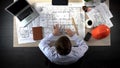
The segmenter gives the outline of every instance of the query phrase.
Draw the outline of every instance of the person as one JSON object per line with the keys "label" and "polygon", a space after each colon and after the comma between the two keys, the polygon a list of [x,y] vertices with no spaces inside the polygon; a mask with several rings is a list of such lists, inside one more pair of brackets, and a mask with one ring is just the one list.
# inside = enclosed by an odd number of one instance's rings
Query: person
{"label": "person", "polygon": [[[60,65],[68,65],[74,63],[80,59],[86,52],[88,49],[88,47],[84,41],[84,40],[79,39],[79,38],[75,32],[70,29],[65,29],[65,31],[66,35],[60,35],[63,33],[61,33],[59,25],[58,24],[54,26],[53,33],[50,34],[41,40],[38,46],[39,46],[40,49],[47,58],[53,63]],[[52,46],[49,45],[52,40],[55,36],[61,36],[57,39],[59,40],[56,40],[54,45]],[[70,40],[70,38],[74,40],[76,44],[76,46],[72,46],[72,44]]]}

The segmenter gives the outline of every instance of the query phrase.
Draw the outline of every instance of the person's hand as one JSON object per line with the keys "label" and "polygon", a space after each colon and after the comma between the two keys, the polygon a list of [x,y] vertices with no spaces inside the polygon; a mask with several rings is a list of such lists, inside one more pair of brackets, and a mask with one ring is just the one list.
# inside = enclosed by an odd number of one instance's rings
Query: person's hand
{"label": "person's hand", "polygon": [[57,24],[54,26],[53,35],[57,36],[61,35],[59,25]]}
{"label": "person's hand", "polygon": [[65,29],[66,34],[71,37],[76,33],[74,32],[70,29]]}

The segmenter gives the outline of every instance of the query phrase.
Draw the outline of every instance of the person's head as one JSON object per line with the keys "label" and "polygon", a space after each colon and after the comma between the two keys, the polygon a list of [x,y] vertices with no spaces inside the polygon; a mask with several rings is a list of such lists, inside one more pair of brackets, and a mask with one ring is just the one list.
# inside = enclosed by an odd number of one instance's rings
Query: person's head
{"label": "person's head", "polygon": [[55,42],[55,46],[57,51],[60,55],[66,55],[70,53],[72,45],[69,38],[66,36],[62,36]]}

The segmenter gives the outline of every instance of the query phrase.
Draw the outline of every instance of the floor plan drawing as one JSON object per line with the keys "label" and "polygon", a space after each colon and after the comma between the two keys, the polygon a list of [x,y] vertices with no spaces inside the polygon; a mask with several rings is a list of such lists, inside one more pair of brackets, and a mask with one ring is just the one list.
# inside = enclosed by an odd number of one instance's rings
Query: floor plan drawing
{"label": "floor plan drawing", "polygon": [[[85,19],[85,15],[83,9],[82,11],[82,6],[76,6],[78,7],[74,6],[56,6],[40,5],[38,3],[36,7],[35,5],[35,8],[39,14],[39,17],[38,17],[34,20],[26,27],[20,27],[18,23],[17,25],[19,26],[17,26],[18,42],[21,43],[28,43],[28,41],[31,42],[36,42],[31,38],[33,38],[32,35],[33,37],[32,32],[32,27],[42,26],[43,28],[43,35],[44,37],[51,33],[52,33],[53,29],[53,27],[55,24],[59,24],[63,29],[68,28],[69,28],[74,31],[75,29],[72,23],[72,18],[74,18],[76,26],[77,26],[78,30],[78,31],[80,34],[80,38],[83,38],[85,34],[85,24],[84,26]],[[21,40],[24,39],[24,41]],[[26,42],[25,40],[26,38]]]}

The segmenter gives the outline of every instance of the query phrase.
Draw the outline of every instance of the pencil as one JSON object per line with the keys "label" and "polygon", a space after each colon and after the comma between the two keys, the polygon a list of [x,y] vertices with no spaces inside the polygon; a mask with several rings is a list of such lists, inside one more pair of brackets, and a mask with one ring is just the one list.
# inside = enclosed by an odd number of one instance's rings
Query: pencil
{"label": "pencil", "polygon": [[72,23],[74,27],[77,34],[78,35],[79,35],[77,26],[76,26],[73,16],[72,19]]}

